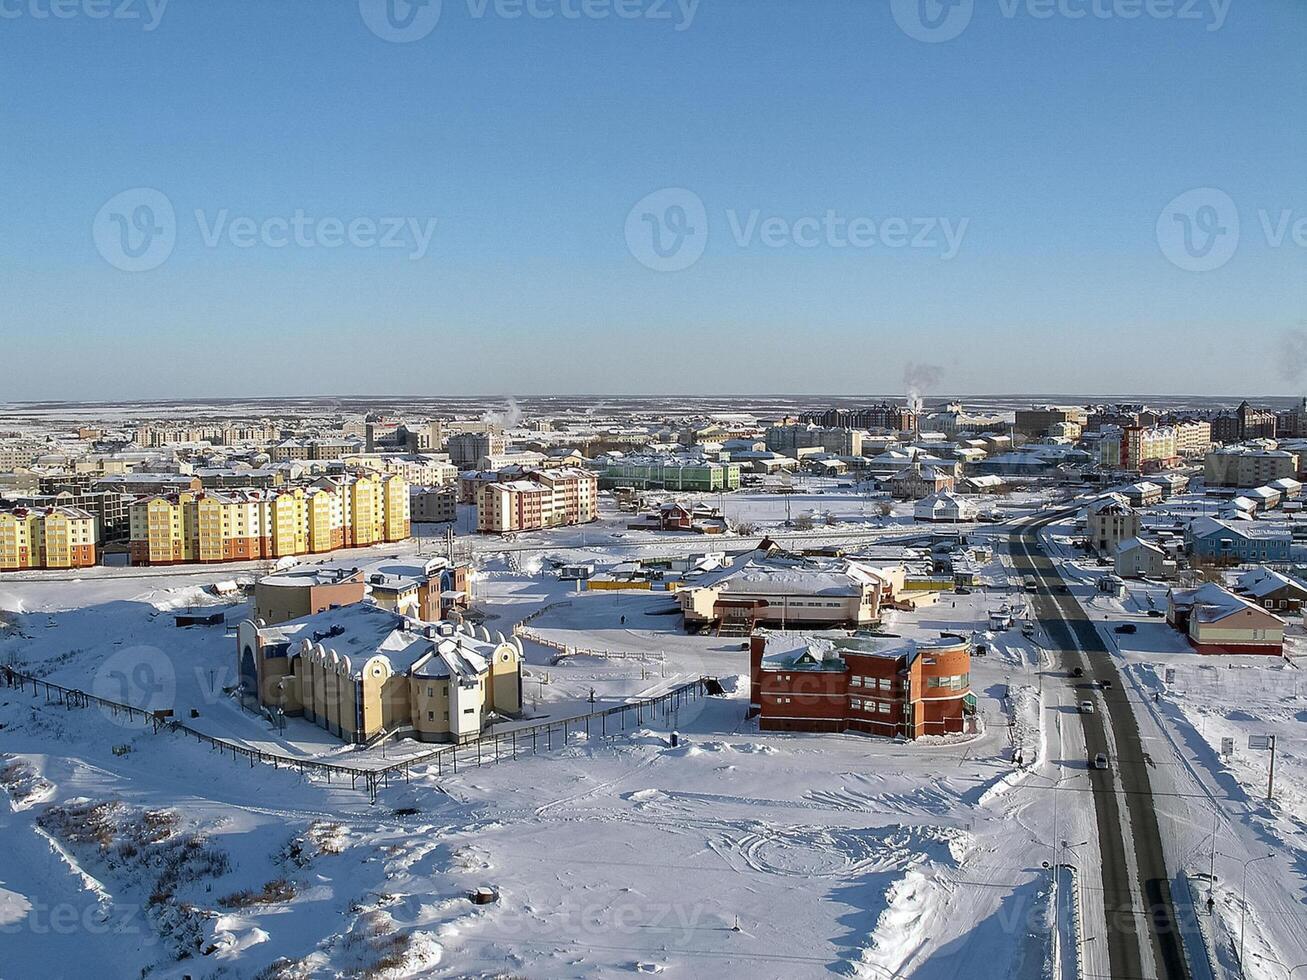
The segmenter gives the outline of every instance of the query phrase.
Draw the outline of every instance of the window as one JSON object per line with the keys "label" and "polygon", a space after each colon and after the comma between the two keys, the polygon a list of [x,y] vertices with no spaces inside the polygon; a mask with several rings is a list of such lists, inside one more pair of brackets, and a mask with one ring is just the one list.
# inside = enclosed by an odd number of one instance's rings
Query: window
{"label": "window", "polygon": [[863,677],[858,675],[851,676],[850,682],[851,686],[857,687],[861,687],[863,683]]}
{"label": "window", "polygon": [[854,711],[861,711],[863,707],[862,699],[858,698],[850,698],[850,709]]}
{"label": "window", "polygon": [[882,702],[884,701],[878,703],[877,709],[880,714],[889,714],[891,706],[889,702]]}
{"label": "window", "polygon": [[427,721],[434,721],[434,711],[427,711]]}

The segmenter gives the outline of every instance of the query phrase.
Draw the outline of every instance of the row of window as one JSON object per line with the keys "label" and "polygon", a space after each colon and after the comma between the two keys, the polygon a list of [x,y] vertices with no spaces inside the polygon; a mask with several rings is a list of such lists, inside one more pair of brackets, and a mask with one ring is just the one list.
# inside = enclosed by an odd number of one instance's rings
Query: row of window
{"label": "row of window", "polygon": [[959,675],[949,675],[930,677],[927,681],[927,688],[944,689],[958,691],[966,689],[969,685],[969,673]]}
{"label": "row of window", "polygon": [[855,697],[850,699],[850,709],[854,711],[864,711],[868,713],[888,714],[891,712],[892,702],[882,701],[865,700]]}
{"label": "row of window", "polygon": [[864,687],[869,690],[879,690],[888,692],[896,690],[896,680],[891,678],[878,678],[859,675],[850,676],[850,687]]}

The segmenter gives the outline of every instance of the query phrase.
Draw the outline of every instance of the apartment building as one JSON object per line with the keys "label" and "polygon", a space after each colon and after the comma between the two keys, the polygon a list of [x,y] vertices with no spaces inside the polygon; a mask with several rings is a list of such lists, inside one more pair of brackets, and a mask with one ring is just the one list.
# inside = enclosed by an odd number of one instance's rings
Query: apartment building
{"label": "apartment building", "polygon": [[1038,438],[1047,435],[1054,424],[1070,422],[1077,424],[1083,429],[1089,420],[1087,410],[1077,406],[1053,406],[1035,406],[1029,409],[1018,409],[1015,413],[1014,431],[1030,437]]}
{"label": "apartment building", "polygon": [[349,469],[367,469],[375,472],[399,475],[411,485],[438,487],[454,483],[458,477],[458,470],[444,454],[416,453],[377,453],[371,454],[345,455],[340,462]]}
{"label": "apartment building", "polygon": [[819,732],[855,732],[886,737],[914,738],[964,732],[977,707],[970,686],[971,643],[962,637],[944,635],[936,640],[917,641],[874,637],[761,632],[750,637],[750,712],[758,717],[762,731]]}
{"label": "apartment building", "polygon": [[1191,458],[1203,455],[1210,449],[1213,441],[1210,421],[1202,420],[1183,420],[1170,424],[1175,433],[1176,453],[1183,458]]}
{"label": "apartment building", "polygon": [[113,491],[65,490],[58,492],[16,496],[13,501],[16,506],[37,509],[65,506],[85,510],[96,519],[96,545],[127,541],[129,536],[129,506],[133,499],[131,495]]}
{"label": "apartment building", "polygon": [[1139,514],[1119,497],[1113,495],[1095,501],[1088,506],[1086,513],[1086,536],[1090,547],[1102,555],[1113,556],[1122,542],[1138,536],[1141,526]]}
{"label": "apartment building", "polygon": [[597,518],[598,479],[592,472],[576,468],[561,468],[549,470],[526,470],[517,478],[505,482],[485,483],[478,488],[476,497],[478,531],[484,533],[501,533],[587,523]]}
{"label": "apartment building", "polygon": [[1176,465],[1179,461],[1176,430],[1170,426],[1157,426],[1143,427],[1132,426],[1128,427],[1111,427],[1102,429],[1098,445],[1100,464],[1107,468],[1137,471],[1150,471]]}
{"label": "apartment building", "polygon": [[366,601],[263,627],[248,619],[237,630],[237,662],[243,695],[255,697],[260,707],[309,720],[347,742],[362,744],[387,734],[434,742],[464,742],[478,738],[495,715],[512,716],[522,712],[521,642],[464,625],[421,622]]}
{"label": "apartment building", "polygon": [[818,412],[807,412],[800,415],[798,421],[802,423],[810,423],[829,428],[848,428],[897,432],[916,432],[919,427],[919,414],[909,406],[893,404],[887,401],[861,409],[830,409]]}
{"label": "apartment building", "polygon": [[646,489],[661,489],[685,492],[729,492],[740,488],[741,466],[739,462],[723,463],[705,459],[690,459],[674,456],[631,456],[613,458],[604,462],[599,474],[599,485],[605,489],[625,488]]}
{"label": "apartment building", "polygon": [[133,564],[146,565],[197,562],[223,562],[286,557],[403,540],[410,534],[409,495],[408,485],[398,476],[364,475],[323,478],[309,487],[278,490],[197,491],[153,496],[135,501],[130,508],[129,551]]}
{"label": "apartment building", "polygon": [[1248,488],[1270,484],[1279,479],[1296,477],[1298,470],[1298,456],[1285,450],[1235,445],[1211,450],[1206,455],[1204,461],[1204,476],[1207,486],[1218,486]]}
{"label": "apartment building", "polygon": [[18,441],[16,442],[0,442],[0,471],[7,472],[30,467],[46,452],[46,447],[40,443],[29,441]]}
{"label": "apartment building", "polygon": [[485,431],[487,432],[465,432],[450,434],[445,440],[445,451],[448,455],[451,463],[460,469],[467,469],[476,466],[478,460],[484,457],[502,455],[507,447],[507,440],[501,432]]}
{"label": "apartment building", "polygon": [[415,487],[410,491],[410,510],[412,522],[423,523],[438,523],[453,522],[457,520],[457,491],[451,487],[444,487],[436,489]]}
{"label": "apartment building", "polygon": [[68,506],[52,506],[37,508],[21,507],[11,511],[0,512],[0,571],[13,571],[27,569],[64,569],[92,567],[96,562],[96,520],[92,514],[79,508]]}
{"label": "apartment building", "polygon": [[1254,408],[1245,400],[1232,411],[1218,413],[1211,418],[1211,436],[1215,441],[1227,444],[1260,438],[1273,439],[1277,435],[1276,414],[1270,410]]}
{"label": "apartment building", "polygon": [[765,446],[768,450],[797,458],[801,450],[819,449],[841,456],[862,456],[862,431],[850,428],[824,427],[809,424],[771,426],[765,430]]}
{"label": "apartment building", "polygon": [[1291,560],[1292,536],[1287,527],[1246,520],[1230,521],[1201,517],[1190,522],[1185,534],[1186,549],[1194,565],[1232,566],[1245,563],[1286,564]]}

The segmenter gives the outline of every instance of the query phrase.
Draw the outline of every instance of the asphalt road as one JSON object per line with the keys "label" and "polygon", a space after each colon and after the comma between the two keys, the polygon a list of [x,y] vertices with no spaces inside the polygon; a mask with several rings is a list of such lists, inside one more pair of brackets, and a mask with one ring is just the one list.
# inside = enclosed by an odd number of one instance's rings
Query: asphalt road
{"label": "asphalt road", "polygon": [[[1098,631],[1066,588],[1056,566],[1046,555],[1038,539],[1038,530],[1063,515],[1054,515],[1012,532],[1011,550],[1017,574],[1036,578],[1037,590],[1031,598],[1033,611],[1053,645],[1051,653],[1073,705],[1089,699],[1096,706],[1093,714],[1078,714],[1088,751],[1084,766],[1100,751],[1110,759],[1108,770],[1090,770],[1101,858],[1109,960],[1112,980],[1140,978],[1190,979],[1178,932],[1145,756],[1135,716],[1113,659]],[[1076,667],[1083,669],[1083,679],[1072,676]],[[1122,801],[1130,835],[1122,821]],[[1063,765],[1078,763],[1074,760],[1062,760]],[[1132,874],[1131,857],[1138,876]]]}

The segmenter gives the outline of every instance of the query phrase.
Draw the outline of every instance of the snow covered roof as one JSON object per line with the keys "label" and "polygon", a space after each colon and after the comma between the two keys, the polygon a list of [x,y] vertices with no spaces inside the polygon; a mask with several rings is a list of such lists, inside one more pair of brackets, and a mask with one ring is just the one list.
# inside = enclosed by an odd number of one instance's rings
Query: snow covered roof
{"label": "snow covered roof", "polygon": [[1233,615],[1251,609],[1267,616],[1273,615],[1260,607],[1255,603],[1226,589],[1217,583],[1209,582],[1195,589],[1177,590],[1171,593],[1171,604],[1179,610],[1189,609],[1191,616],[1199,622],[1214,623]]}
{"label": "snow covered roof", "polygon": [[479,658],[483,670],[497,645],[486,637],[478,638],[449,623],[423,623],[367,602],[336,608],[258,630],[264,641],[289,643],[291,655],[304,655],[318,647],[338,660],[352,677],[361,677],[363,666],[375,656],[384,656],[394,674],[407,673],[429,654],[434,654],[442,663],[433,667],[423,663],[420,669],[436,671],[418,676],[453,676],[474,668]]}
{"label": "snow covered roof", "polygon": [[1276,571],[1263,567],[1257,567],[1237,575],[1234,584],[1235,591],[1257,599],[1274,593],[1287,586],[1307,595],[1307,585],[1297,580]]}
{"label": "snow covered roof", "polygon": [[1117,554],[1121,554],[1140,549],[1152,551],[1162,555],[1165,552],[1156,544],[1146,541],[1138,537],[1132,537],[1121,541],[1117,548]]}

